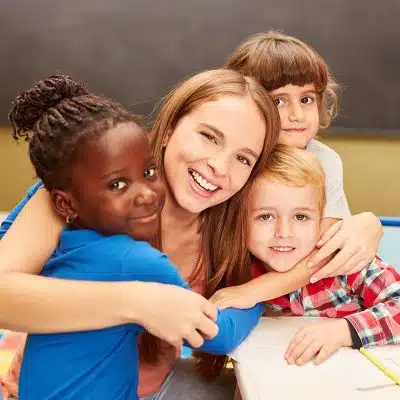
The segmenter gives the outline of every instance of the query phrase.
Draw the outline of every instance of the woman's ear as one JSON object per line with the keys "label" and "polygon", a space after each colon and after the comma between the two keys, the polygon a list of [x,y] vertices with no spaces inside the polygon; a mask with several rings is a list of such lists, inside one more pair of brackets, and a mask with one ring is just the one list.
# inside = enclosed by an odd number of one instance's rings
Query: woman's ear
{"label": "woman's ear", "polygon": [[62,216],[66,220],[73,221],[79,216],[75,208],[74,203],[74,199],[71,193],[56,189],[51,191],[51,196],[54,207],[57,213]]}
{"label": "woman's ear", "polygon": [[168,131],[164,136],[162,142],[162,147],[165,148],[166,148],[169,142],[172,132],[170,131]]}

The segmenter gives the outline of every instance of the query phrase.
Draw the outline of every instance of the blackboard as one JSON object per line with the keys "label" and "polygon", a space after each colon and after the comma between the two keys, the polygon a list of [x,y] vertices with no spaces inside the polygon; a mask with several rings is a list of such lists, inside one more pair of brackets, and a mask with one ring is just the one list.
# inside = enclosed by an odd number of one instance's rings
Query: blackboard
{"label": "blackboard", "polygon": [[159,98],[164,95],[179,81],[196,72],[222,65],[228,54],[249,35],[274,28],[299,37],[314,46],[329,63],[336,78],[342,86],[340,117],[335,122],[334,127],[357,132],[392,132],[400,135],[400,117],[398,97],[400,93],[400,58],[399,54],[400,12],[400,0],[262,0],[57,0],[2,0],[0,11],[0,124],[6,124],[10,102],[19,91],[29,86],[36,80],[55,72],[63,72],[88,83],[90,89],[117,99],[137,113],[149,113]]}

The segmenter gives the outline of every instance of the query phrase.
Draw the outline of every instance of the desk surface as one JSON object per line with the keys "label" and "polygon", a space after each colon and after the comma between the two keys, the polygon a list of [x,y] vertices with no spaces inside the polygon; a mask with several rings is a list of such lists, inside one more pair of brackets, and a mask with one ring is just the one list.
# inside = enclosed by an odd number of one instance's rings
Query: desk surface
{"label": "desk surface", "polygon": [[[294,317],[284,318],[263,318],[248,339],[244,344],[245,350],[241,354],[233,352],[232,356],[238,360],[234,364],[239,389],[243,400],[291,400],[295,399],[306,400],[334,400],[351,398],[353,400],[376,400],[380,399],[389,400],[400,400],[400,388],[393,383],[371,364],[356,350],[346,349],[341,350],[319,368],[312,365],[301,367],[294,366],[288,367],[280,355],[279,337],[282,337],[285,343],[291,334],[290,330],[296,330],[297,322],[303,325],[316,320],[315,318]],[[282,321],[291,329],[284,329],[278,332],[272,332],[268,325],[278,327],[277,320]],[[267,342],[267,335],[271,336],[270,343],[262,347],[260,341],[265,333],[265,342]],[[393,353],[397,353],[400,361],[400,348]]]}

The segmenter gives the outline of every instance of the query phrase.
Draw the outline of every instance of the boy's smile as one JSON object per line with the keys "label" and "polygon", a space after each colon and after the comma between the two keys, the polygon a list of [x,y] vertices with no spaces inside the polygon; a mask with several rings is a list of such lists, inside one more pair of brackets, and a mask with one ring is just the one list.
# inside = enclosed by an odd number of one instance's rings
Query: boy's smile
{"label": "boy's smile", "polygon": [[313,250],[318,239],[320,217],[318,193],[314,186],[310,185],[298,188],[289,186],[267,177],[260,176],[255,182],[251,192],[250,211],[248,222],[248,247],[251,253],[261,261],[267,270],[282,272],[289,270],[305,257]]}

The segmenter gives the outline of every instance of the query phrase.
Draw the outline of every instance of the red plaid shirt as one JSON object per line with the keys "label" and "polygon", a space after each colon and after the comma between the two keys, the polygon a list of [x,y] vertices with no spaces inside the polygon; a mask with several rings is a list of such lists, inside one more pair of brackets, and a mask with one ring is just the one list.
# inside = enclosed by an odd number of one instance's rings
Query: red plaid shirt
{"label": "red plaid shirt", "polygon": [[[360,272],[347,276],[341,276],[330,278],[326,278],[268,302],[266,306],[276,311],[290,311],[296,315],[336,318],[346,318],[352,325],[356,331],[363,346],[374,345],[382,345],[400,343],[400,275],[393,267],[386,264],[376,256],[372,263]],[[254,264],[254,274],[258,276],[266,271],[259,265]]]}

